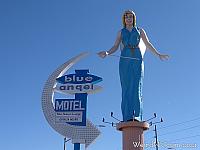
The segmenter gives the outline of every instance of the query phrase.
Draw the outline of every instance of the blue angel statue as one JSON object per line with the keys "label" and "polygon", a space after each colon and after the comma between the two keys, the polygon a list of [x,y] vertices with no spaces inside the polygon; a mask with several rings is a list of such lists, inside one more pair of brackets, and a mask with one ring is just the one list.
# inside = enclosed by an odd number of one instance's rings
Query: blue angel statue
{"label": "blue angel statue", "polygon": [[125,11],[122,17],[124,27],[118,32],[116,40],[114,45],[110,50],[106,51],[102,51],[97,54],[102,58],[103,58],[107,57],[105,56],[112,55],[118,48],[120,44],[121,50],[121,54],[119,64],[119,72],[121,84],[122,92],[122,98],[121,107],[123,119],[124,122],[131,121],[135,118],[135,120],[140,121],[142,120],[142,82],[144,70],[143,69],[143,55],[141,46],[141,42],[145,45],[147,49],[148,49],[152,52],[162,60],[165,60],[169,58],[169,56],[164,54],[159,53],[150,42],[145,32],[142,28],[136,26],[136,16],[134,12],[130,10],[126,10],[128,11]]}

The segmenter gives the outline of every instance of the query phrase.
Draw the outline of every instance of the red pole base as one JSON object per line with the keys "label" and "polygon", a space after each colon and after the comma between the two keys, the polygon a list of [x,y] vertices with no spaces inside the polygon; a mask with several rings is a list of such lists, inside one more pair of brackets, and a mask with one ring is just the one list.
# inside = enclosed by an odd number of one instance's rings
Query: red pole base
{"label": "red pole base", "polygon": [[147,122],[143,122],[131,121],[129,122],[123,122],[117,123],[116,128],[117,130],[122,131],[122,138],[123,146],[123,150],[144,150],[144,136],[143,132],[148,129],[149,129],[149,124]]}

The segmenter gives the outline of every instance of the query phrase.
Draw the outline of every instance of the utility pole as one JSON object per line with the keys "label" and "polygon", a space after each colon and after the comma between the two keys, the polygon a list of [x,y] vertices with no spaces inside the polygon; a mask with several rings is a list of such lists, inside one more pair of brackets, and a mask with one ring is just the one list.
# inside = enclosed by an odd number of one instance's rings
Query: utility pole
{"label": "utility pole", "polygon": [[66,137],[64,137],[64,150],[66,150],[66,143],[65,145],[66,141]]}
{"label": "utility pole", "polygon": [[156,144],[155,142],[156,146],[156,150],[158,150],[158,137],[157,130],[157,126],[155,124],[155,130],[154,128],[155,134]]}
{"label": "utility pole", "polygon": [[158,150],[159,146],[158,137],[157,128],[156,124],[164,122],[163,121],[162,117],[160,120],[161,121],[153,122],[154,123],[150,122],[150,126],[154,124],[155,124],[153,132],[154,130],[155,132],[155,140],[156,150]]}
{"label": "utility pole", "polygon": [[66,143],[72,139],[65,140],[68,138],[64,137],[64,150],[66,150]]}

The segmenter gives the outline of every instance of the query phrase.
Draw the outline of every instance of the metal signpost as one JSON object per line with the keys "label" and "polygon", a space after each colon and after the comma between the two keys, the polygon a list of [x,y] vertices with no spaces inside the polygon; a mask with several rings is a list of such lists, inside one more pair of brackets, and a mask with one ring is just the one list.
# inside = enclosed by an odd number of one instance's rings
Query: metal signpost
{"label": "metal signpost", "polygon": [[[46,82],[43,90],[42,97],[42,107],[45,117],[52,128],[65,137],[72,139],[72,143],[74,144],[74,150],[80,150],[80,144],[85,144],[86,148],[99,136],[100,132],[95,125],[91,124],[93,123],[87,119],[87,98],[88,94],[92,94],[97,92],[101,90],[100,86],[94,85],[102,81],[102,78],[89,74],[89,70],[75,70],[75,74],[71,74],[65,75],[68,69],[81,59],[87,56],[89,54],[86,52],[77,56],[66,62],[55,70],[50,76]],[[72,94],[76,97],[72,99],[66,98],[55,98],[54,95],[55,92],[60,93],[63,95]]]}

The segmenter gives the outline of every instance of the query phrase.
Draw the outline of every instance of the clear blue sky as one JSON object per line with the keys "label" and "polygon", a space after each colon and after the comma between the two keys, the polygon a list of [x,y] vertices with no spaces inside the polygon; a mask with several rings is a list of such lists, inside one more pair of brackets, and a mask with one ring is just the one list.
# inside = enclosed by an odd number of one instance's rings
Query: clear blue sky
{"label": "clear blue sky", "polygon": [[[108,116],[112,110],[117,117],[121,119],[120,103],[121,101],[121,91],[118,72],[118,58],[109,57],[103,60],[97,57],[94,53],[103,50],[108,50],[114,42],[118,30],[122,28],[121,16],[124,10],[131,9],[135,11],[137,16],[137,25],[145,29],[150,40],[153,44],[160,52],[169,54],[172,58],[168,61],[162,62],[147,50],[145,56],[145,74],[143,94],[144,98],[144,118],[150,118],[155,111],[159,116],[164,118],[164,123],[160,127],[166,126],[189,120],[194,120],[181,125],[164,128],[159,130],[159,141],[170,141],[170,143],[195,143],[200,147],[200,134],[200,119],[195,119],[200,117],[199,106],[200,72],[199,68],[200,60],[200,50],[198,46],[200,42],[199,0],[184,1],[166,0],[168,1],[152,0],[122,0],[88,0],[80,1],[76,0],[72,1],[66,0],[0,0],[0,49],[1,53],[0,57],[1,79],[1,107],[0,112],[1,116],[0,131],[0,148],[4,150],[55,150],[59,150],[63,149],[63,137],[54,131],[49,125],[45,119],[41,107],[41,95],[44,84],[50,74],[62,63],[84,51],[90,51],[91,55],[87,59],[83,60],[70,69],[69,73],[73,73],[75,69],[85,69],[89,68],[91,73],[100,76],[105,80],[100,84],[104,89],[102,92],[95,95],[89,95],[88,104],[88,118],[95,124],[101,124],[102,116],[111,121],[113,120]],[[109,126],[101,129],[102,133],[93,144],[89,146],[88,150],[121,150],[121,133]],[[146,142],[151,142],[153,139],[152,127],[145,136]],[[68,142],[67,148],[71,149],[71,144]],[[173,134],[169,132],[182,130]],[[190,138],[180,139],[180,138],[195,136]],[[115,54],[119,55],[119,51]],[[189,130],[183,130],[189,128]]]}

